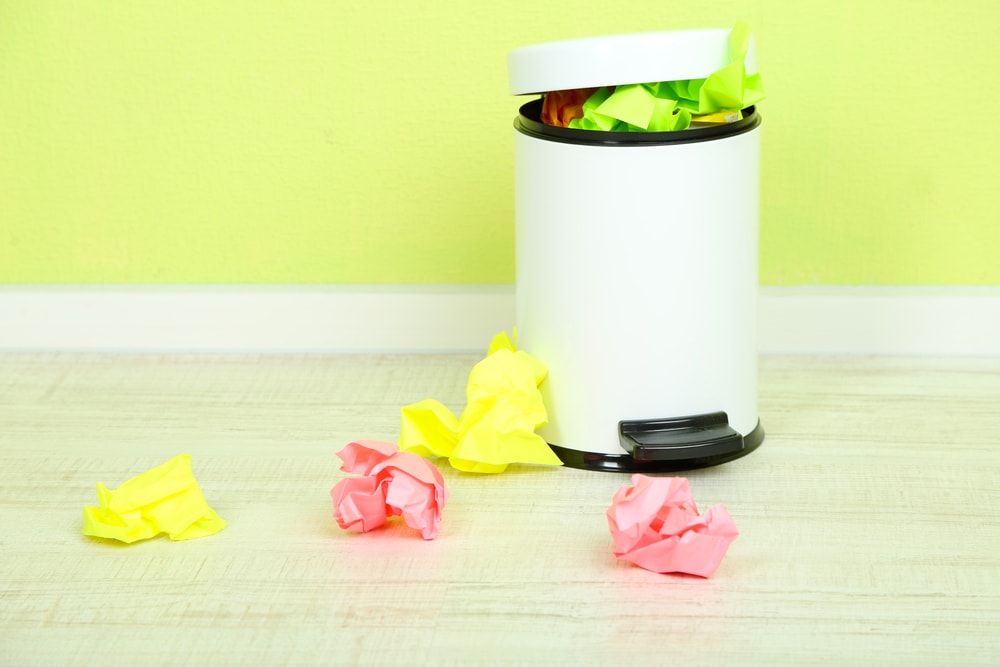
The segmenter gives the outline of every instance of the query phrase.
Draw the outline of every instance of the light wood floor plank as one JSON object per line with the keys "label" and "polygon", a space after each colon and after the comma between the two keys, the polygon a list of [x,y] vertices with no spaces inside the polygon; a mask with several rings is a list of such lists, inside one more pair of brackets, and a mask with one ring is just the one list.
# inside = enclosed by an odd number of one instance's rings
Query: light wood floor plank
{"label": "light wood floor plank", "polygon": [[[472,356],[181,356],[0,355],[0,665],[143,664],[875,664],[1000,665],[1000,359],[845,357],[762,357],[759,413],[768,437],[758,451],[729,465],[687,473],[700,508],[725,503],[741,532],[718,571],[708,580],[651,573],[613,559],[604,512],[626,475],[521,466],[497,477],[462,474],[440,463],[451,492],[439,539],[426,542],[400,522],[366,536],[341,532],[331,517],[329,489],[342,475],[334,452],[354,438],[396,439],[401,405],[432,396],[459,411]],[[181,452],[189,452],[206,499],[230,525],[214,537],[177,543],[161,538],[125,547],[92,540],[80,534],[82,506],[96,503],[95,483],[117,484]]]}

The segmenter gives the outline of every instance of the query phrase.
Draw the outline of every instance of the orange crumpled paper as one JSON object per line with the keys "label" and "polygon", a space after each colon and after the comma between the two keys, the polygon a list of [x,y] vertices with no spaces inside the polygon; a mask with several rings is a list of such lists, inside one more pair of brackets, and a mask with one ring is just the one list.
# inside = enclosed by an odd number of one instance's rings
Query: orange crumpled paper
{"label": "orange crumpled paper", "polygon": [[583,105],[599,88],[584,88],[567,90],[553,91],[546,93],[544,97],[541,118],[542,122],[548,125],[558,127],[568,127],[571,121],[584,116]]}
{"label": "orange crumpled paper", "polygon": [[425,540],[435,539],[439,531],[442,510],[447,500],[448,492],[440,471],[431,463],[415,454],[399,451],[395,443],[367,440],[360,440],[349,444],[337,454],[343,462],[341,470],[362,476],[343,478],[330,491],[334,507],[334,517],[341,529],[367,532],[384,525],[388,517],[402,515],[406,524],[419,531]]}
{"label": "orange crumpled paper", "polygon": [[700,516],[690,490],[688,479],[681,477],[665,477],[655,478],[636,473],[631,479],[633,485],[621,487],[614,495],[611,507],[607,511],[607,517],[614,544],[614,553],[617,558],[629,561],[645,569],[661,573],[684,573],[708,578],[716,569],[738,534],[735,524],[724,506],[716,505]]}

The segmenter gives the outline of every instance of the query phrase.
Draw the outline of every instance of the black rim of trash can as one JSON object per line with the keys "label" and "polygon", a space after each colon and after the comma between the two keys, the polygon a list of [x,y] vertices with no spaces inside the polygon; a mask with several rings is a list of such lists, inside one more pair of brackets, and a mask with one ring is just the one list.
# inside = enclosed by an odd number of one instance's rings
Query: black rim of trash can
{"label": "black rim of trash can", "polygon": [[513,126],[521,133],[535,138],[564,143],[597,146],[619,146],[626,147],[693,143],[723,139],[748,132],[758,127],[761,123],[761,118],[753,105],[742,110],[743,118],[738,121],[669,132],[612,132],[558,127],[547,125],[541,121],[542,97],[523,104]]}

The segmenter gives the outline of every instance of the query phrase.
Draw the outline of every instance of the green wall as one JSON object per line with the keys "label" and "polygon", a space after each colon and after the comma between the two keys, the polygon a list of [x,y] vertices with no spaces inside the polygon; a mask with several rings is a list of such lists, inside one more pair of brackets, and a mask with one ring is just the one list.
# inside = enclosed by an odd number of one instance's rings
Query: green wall
{"label": "green wall", "polygon": [[0,12],[0,283],[510,283],[513,279],[512,119],[519,100],[506,94],[506,53],[518,45],[586,35],[730,25],[739,18],[754,26],[768,99],[763,105],[761,282],[770,285],[1000,284],[998,190],[1000,86],[995,62],[1000,4],[991,0],[792,2],[773,0],[677,4],[646,0],[587,5],[571,2],[282,2],[5,0]]}

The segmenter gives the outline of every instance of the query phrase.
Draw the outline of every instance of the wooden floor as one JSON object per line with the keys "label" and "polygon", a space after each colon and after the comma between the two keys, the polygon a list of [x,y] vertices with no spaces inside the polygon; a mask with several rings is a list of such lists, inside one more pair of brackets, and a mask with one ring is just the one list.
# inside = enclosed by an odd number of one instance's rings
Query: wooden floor
{"label": "wooden floor", "polygon": [[[302,664],[697,664],[1000,665],[1000,359],[826,358],[762,358],[759,413],[768,436],[760,449],[742,460],[687,475],[701,509],[723,502],[742,533],[711,580],[655,574],[614,559],[604,513],[625,475],[556,468],[519,468],[499,476],[473,476],[440,466],[451,491],[439,539],[425,542],[403,524],[364,536],[340,531],[331,517],[329,490],[342,475],[335,452],[354,438],[396,439],[400,406],[432,396],[459,410],[471,356],[222,356],[0,355],[0,665]],[[218,535],[182,543],[159,538],[129,546],[113,545],[81,535],[81,508],[96,503],[95,483],[113,486],[182,452],[189,452],[206,499],[230,525]]]}

